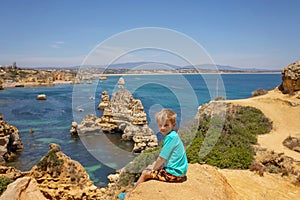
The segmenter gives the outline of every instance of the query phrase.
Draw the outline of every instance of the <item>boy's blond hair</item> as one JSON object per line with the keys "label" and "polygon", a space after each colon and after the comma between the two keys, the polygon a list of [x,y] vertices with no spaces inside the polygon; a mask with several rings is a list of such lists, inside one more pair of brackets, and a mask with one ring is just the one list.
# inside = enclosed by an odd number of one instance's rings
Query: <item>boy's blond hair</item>
{"label": "boy's blond hair", "polygon": [[162,110],[155,114],[155,118],[157,123],[162,122],[166,122],[164,121],[170,120],[171,123],[174,124],[176,123],[176,119],[177,115],[176,113],[169,109],[162,109]]}

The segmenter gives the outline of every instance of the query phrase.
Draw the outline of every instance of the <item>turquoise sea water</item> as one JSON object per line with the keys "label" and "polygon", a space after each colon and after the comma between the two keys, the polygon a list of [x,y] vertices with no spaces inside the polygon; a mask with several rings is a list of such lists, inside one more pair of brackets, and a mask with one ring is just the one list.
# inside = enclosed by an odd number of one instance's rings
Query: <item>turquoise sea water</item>
{"label": "turquoise sea water", "polygon": [[[69,132],[72,121],[80,122],[85,115],[91,113],[101,116],[101,113],[96,109],[101,99],[101,91],[106,90],[110,95],[118,89],[117,82],[120,76],[109,76],[107,81],[102,81],[94,80],[92,84],[70,85],[58,85],[50,87],[13,88],[0,91],[0,113],[4,114],[4,119],[9,123],[17,127],[24,146],[24,151],[20,153],[17,159],[9,164],[23,170],[30,170],[33,165],[35,165],[48,150],[49,143],[56,143],[61,145],[62,151],[73,159],[79,161],[86,169],[90,175],[91,179],[99,186],[105,186],[107,183],[107,175],[115,172],[115,168],[118,168],[120,161],[117,150],[110,148],[105,144],[98,144],[97,148],[94,152],[88,151],[87,143],[93,141],[92,147],[97,145],[94,138],[99,137],[100,133],[92,134],[87,138],[72,137]],[[175,110],[178,115],[178,125],[183,121],[191,119],[195,116],[198,106],[211,100],[218,96],[223,96],[227,99],[238,99],[251,97],[251,92],[259,88],[269,90],[281,84],[281,74],[224,74],[220,76],[209,75],[132,75],[123,77],[126,83],[125,88],[129,90],[135,98],[139,98],[142,102],[148,118],[149,125],[156,133],[157,131],[153,118],[154,113],[163,107],[167,107]],[[110,142],[128,152],[132,148],[132,144],[127,142],[121,141],[120,135],[105,135],[101,134],[101,137],[106,137]],[[36,101],[36,95],[43,93],[47,95],[47,101]],[[104,161],[93,155],[99,155],[102,151],[106,158],[110,157],[109,161]],[[30,129],[34,130],[33,134],[28,133]],[[127,155],[131,156],[130,151]],[[79,112],[80,108],[83,112]],[[108,147],[109,151],[105,151]]]}

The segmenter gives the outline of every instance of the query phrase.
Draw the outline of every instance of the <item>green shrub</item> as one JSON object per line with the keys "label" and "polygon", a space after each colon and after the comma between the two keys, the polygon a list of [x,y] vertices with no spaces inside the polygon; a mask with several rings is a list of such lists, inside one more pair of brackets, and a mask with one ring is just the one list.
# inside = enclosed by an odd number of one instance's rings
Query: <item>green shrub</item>
{"label": "green shrub", "polygon": [[270,131],[272,127],[272,124],[269,119],[265,117],[261,111],[252,107],[247,107],[235,106],[231,107],[227,106],[226,118],[223,121],[221,117],[216,115],[211,117],[212,116],[203,115],[199,121],[198,131],[195,138],[191,144],[187,149],[187,156],[190,163],[205,163],[216,166],[220,168],[237,168],[244,169],[249,167],[254,158],[254,152],[251,145],[256,143],[257,141],[256,135],[266,133]]}
{"label": "green shrub", "polygon": [[131,184],[139,177],[141,173],[146,167],[154,162],[157,158],[159,154],[161,147],[157,147],[157,148],[151,150],[147,150],[142,153],[136,157],[133,161],[126,165],[124,171],[120,174],[120,178],[119,183],[121,186],[126,186]]}
{"label": "green shrub", "polygon": [[37,165],[37,167],[43,171],[51,170],[48,172],[53,173],[54,171],[58,172],[58,174],[60,173],[60,169],[64,162],[63,160],[58,158],[55,150],[51,149],[52,150],[49,150],[47,154],[41,159]]}
{"label": "green shrub", "polygon": [[14,181],[4,176],[0,176],[0,195],[7,189],[7,185],[8,185]]}

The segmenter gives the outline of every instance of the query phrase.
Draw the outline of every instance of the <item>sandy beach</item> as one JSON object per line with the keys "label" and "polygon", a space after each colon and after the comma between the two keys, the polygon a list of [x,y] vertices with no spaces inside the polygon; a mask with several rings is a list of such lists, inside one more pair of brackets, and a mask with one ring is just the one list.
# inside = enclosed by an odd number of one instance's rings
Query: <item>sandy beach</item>
{"label": "sandy beach", "polygon": [[55,81],[51,83],[47,83],[31,82],[19,82],[7,83],[3,83],[2,86],[3,88],[7,88],[22,87],[41,87],[41,86],[45,87],[61,84],[71,84],[74,82],[70,81]]}

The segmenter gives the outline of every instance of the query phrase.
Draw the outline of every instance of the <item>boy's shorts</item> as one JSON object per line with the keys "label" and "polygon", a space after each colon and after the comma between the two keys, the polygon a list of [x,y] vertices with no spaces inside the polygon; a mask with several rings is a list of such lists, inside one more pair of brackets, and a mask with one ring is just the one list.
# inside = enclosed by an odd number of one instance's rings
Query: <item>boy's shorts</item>
{"label": "boy's shorts", "polygon": [[182,176],[182,177],[175,176],[169,173],[163,168],[160,169],[155,171],[152,171],[150,174],[151,179],[153,179],[165,182],[184,182],[186,180],[186,176]]}

